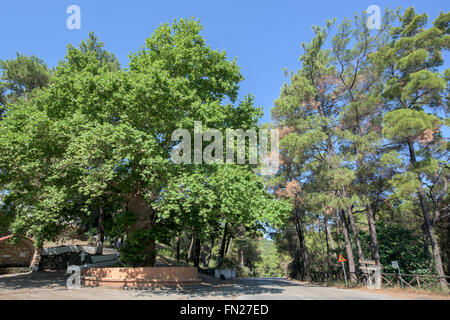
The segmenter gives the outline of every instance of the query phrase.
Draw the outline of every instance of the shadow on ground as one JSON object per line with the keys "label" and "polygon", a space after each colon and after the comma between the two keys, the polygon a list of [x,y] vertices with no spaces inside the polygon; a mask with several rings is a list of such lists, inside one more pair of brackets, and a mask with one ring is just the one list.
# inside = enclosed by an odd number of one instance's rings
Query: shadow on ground
{"label": "shadow on ground", "polygon": [[47,288],[57,288],[66,287],[66,282],[69,275],[61,272],[31,272],[24,274],[16,274],[4,275],[0,276],[0,289],[11,290],[29,289],[38,288],[42,289]]}
{"label": "shadow on ground", "polygon": [[[101,288],[84,287],[85,292],[95,292],[107,289],[116,291],[118,293],[126,293],[138,298],[152,297],[174,299],[172,298],[190,299],[212,297],[232,299],[241,296],[251,296],[279,294],[283,294],[287,290],[294,288],[321,287],[316,285],[296,282],[280,278],[264,279],[245,279],[223,280],[204,275],[198,275],[201,280],[201,285],[172,288],[168,287],[164,288],[145,288],[141,289],[131,288]],[[69,275],[62,272],[37,272],[33,273],[0,276],[0,290],[17,290],[50,289],[55,291],[66,290],[66,281]]]}
{"label": "shadow on ground", "polygon": [[148,295],[165,297],[163,296],[174,296],[190,298],[219,297],[224,298],[232,298],[240,296],[248,296],[274,294],[281,294],[289,288],[296,287],[316,287],[315,285],[299,283],[283,279],[246,279],[224,280],[219,280],[202,275],[198,277],[202,280],[202,285],[180,288],[171,288],[129,289],[123,289],[136,291],[136,296],[143,297]]}

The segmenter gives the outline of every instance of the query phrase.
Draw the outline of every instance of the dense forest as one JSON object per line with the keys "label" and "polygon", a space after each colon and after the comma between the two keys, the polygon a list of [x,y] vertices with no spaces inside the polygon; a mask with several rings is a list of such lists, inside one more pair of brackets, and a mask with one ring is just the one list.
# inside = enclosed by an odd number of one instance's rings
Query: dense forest
{"label": "dense forest", "polygon": [[[409,8],[403,11],[385,10],[379,31],[368,28],[366,12],[343,21],[328,20],[324,26],[313,26],[314,36],[311,42],[302,44],[299,70],[285,73],[290,80],[283,85],[272,109],[272,122],[258,125],[262,112],[251,95],[239,98],[239,85],[244,78],[236,61],[228,59],[225,52],[211,49],[200,34],[203,28],[198,21],[184,19],[161,25],[138,51],[131,53],[128,68],[123,68],[114,54],[107,51],[93,32],[77,47],[69,45],[64,59],[52,70],[39,57],[17,54],[16,59],[0,61],[0,233],[33,237],[38,248],[65,235],[95,235],[98,254],[106,243],[119,244],[123,265],[151,266],[156,262],[159,244],[165,247],[158,252],[200,267],[235,267],[242,276],[295,276],[306,280],[314,272],[336,272],[339,253],[345,255],[351,282],[357,282],[359,259],[373,259],[387,271],[392,270],[391,261],[397,260],[404,273],[445,275],[450,273],[450,221],[448,188],[448,117],[450,93],[450,69],[445,69],[445,53],[450,47],[450,13],[442,13],[433,21]],[[171,160],[178,143],[170,138],[179,127],[194,132],[195,121],[202,121],[203,130],[278,128],[280,140],[280,169],[272,176],[259,175],[255,165],[190,163],[179,166]],[[447,289],[446,280],[441,277],[440,288]],[[205,144],[201,150],[211,152]]]}

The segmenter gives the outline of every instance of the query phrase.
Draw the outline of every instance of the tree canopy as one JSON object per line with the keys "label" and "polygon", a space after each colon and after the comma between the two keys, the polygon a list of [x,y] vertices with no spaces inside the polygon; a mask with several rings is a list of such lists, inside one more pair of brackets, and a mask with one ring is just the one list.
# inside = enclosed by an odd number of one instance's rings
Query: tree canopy
{"label": "tree canopy", "polygon": [[[235,61],[228,60],[225,53],[208,47],[200,34],[202,28],[198,21],[182,19],[159,27],[145,43],[145,47],[130,55],[129,68],[121,70],[114,56],[103,49],[93,34],[77,48],[70,45],[64,60],[59,63],[52,76],[49,86],[38,91],[32,99],[11,104],[0,126],[0,182],[3,189],[8,190],[5,200],[6,207],[15,215],[11,227],[15,234],[32,234],[39,242],[56,237],[69,223],[77,223],[85,215],[89,215],[91,207],[109,202],[117,205],[111,213],[130,216],[122,231],[127,239],[122,260],[135,265],[153,265],[155,261],[155,240],[166,240],[168,233],[188,226],[201,235],[205,223],[213,227],[228,222],[252,227],[257,219],[263,223],[267,218],[269,208],[283,209],[271,204],[274,200],[250,168],[233,165],[206,167],[173,164],[170,154],[177,143],[171,140],[171,133],[179,128],[193,129],[194,121],[202,121],[206,127],[218,129],[256,127],[258,117],[261,113],[250,97],[237,101],[239,83],[243,78]],[[177,202],[181,211],[172,210]]]}

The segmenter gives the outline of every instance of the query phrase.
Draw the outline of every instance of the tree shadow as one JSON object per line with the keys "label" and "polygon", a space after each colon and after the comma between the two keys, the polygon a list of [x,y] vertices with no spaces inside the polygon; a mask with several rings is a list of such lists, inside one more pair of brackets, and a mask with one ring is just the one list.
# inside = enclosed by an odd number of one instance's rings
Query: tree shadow
{"label": "tree shadow", "polygon": [[[281,294],[290,288],[297,287],[321,287],[318,285],[298,282],[280,278],[264,279],[244,279],[222,280],[206,275],[198,275],[202,283],[194,285],[173,287],[169,286],[161,286],[142,288],[110,288],[118,290],[129,290],[135,292],[135,297],[154,297],[172,299],[180,298],[185,299],[205,298],[206,297],[228,298],[232,299],[236,297],[246,295],[253,296],[275,294]],[[50,272],[31,272],[26,274],[6,275],[0,276],[0,290],[41,289],[49,289],[57,291],[66,290],[66,282],[69,275],[63,272]],[[93,290],[97,288],[84,287]]]}
{"label": "tree shadow", "polygon": [[25,274],[12,274],[4,275],[0,276],[0,290],[10,290],[29,289],[38,288],[45,289],[43,288],[54,289],[66,289],[66,283],[68,276],[70,275],[62,272],[30,272]]}
{"label": "tree shadow", "polygon": [[140,290],[138,289],[131,289],[138,291],[135,295],[139,297],[152,296],[157,296],[164,299],[164,295],[173,300],[174,296],[193,299],[198,298],[211,297],[230,298],[232,299],[239,296],[248,295],[253,296],[257,295],[276,294],[281,294],[286,291],[289,287],[311,287],[316,285],[298,283],[284,279],[245,279],[221,280],[202,276],[202,282],[200,285],[178,288],[153,288]]}

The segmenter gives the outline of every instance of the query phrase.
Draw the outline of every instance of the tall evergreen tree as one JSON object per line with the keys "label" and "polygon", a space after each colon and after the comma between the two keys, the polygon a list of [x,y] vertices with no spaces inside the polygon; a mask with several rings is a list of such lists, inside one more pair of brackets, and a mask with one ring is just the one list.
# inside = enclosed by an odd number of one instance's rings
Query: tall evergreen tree
{"label": "tall evergreen tree", "polygon": [[[430,204],[427,198],[427,182],[431,181],[442,166],[447,167],[447,159],[440,159],[435,156],[446,148],[439,128],[443,122],[439,117],[447,107],[444,95],[447,84],[445,78],[438,69],[443,63],[442,50],[448,49],[450,44],[450,37],[448,28],[450,13],[441,13],[431,28],[426,28],[428,17],[425,13],[420,15],[415,13],[414,8],[408,8],[399,19],[401,25],[392,29],[392,43],[388,46],[379,50],[374,56],[385,73],[385,86],[383,94],[389,112],[385,113],[383,133],[386,138],[398,145],[398,150],[407,150],[409,164],[404,163],[404,170],[393,178],[392,183],[398,193],[410,196],[417,193],[424,221],[424,230],[430,241],[433,254],[436,272],[441,277],[445,276],[442,261],[440,249],[434,228],[435,217],[430,210]],[[447,290],[447,284],[445,278],[440,278],[440,283],[443,290]],[[407,197],[405,201],[410,201]]]}
{"label": "tall evergreen tree", "polygon": [[28,56],[17,53],[16,55],[16,59],[4,60],[0,60],[1,77],[0,80],[0,121],[3,113],[6,112],[8,104],[13,103],[22,98],[30,98],[32,91],[38,88],[43,88],[48,86],[51,76],[51,72],[43,61],[34,55]]}

